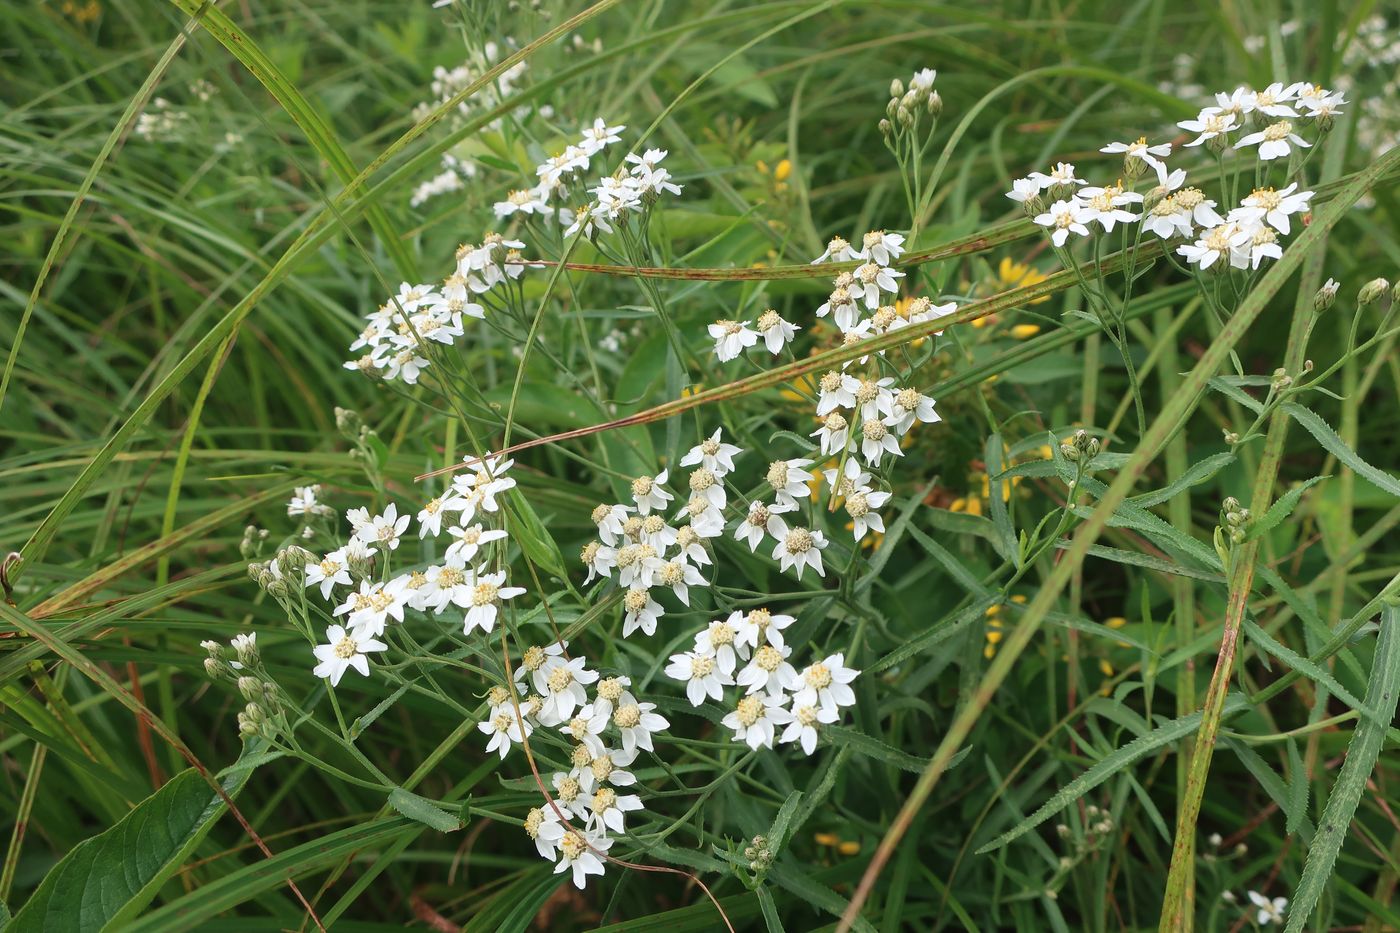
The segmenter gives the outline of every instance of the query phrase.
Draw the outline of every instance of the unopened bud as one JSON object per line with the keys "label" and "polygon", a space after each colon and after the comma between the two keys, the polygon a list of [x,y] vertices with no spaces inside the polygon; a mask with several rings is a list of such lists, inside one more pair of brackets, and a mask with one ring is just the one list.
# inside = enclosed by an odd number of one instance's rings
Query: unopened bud
{"label": "unopened bud", "polygon": [[942,114],[943,108],[943,103],[939,94],[936,90],[930,92],[927,104],[928,113],[936,117]]}
{"label": "unopened bud", "polygon": [[220,679],[231,671],[225,662],[217,658],[209,657],[204,660],[204,667],[207,675],[212,679]]}
{"label": "unopened bud", "polygon": [[891,98],[899,98],[903,96],[904,92],[904,86],[901,80],[897,78],[892,80],[890,87],[890,94]]}
{"label": "unopened bud", "polygon": [[262,698],[262,684],[257,678],[249,676],[240,676],[237,681],[237,686],[240,693],[244,699],[251,702]]}
{"label": "unopened bud", "polygon": [[914,122],[914,116],[911,110],[901,105],[897,110],[897,119],[901,127],[908,128],[912,126]]}
{"label": "unopened bud", "polygon": [[1223,434],[1224,441],[1232,446],[1239,443],[1240,437],[1238,433],[1224,429]]}
{"label": "unopened bud", "polygon": [[1314,296],[1313,305],[1314,310],[1319,313],[1331,307],[1335,300],[1340,283],[1330,278],[1319,289]]}
{"label": "unopened bud", "polygon": [[1060,447],[1061,452],[1065,459],[1076,463],[1080,457],[1079,449],[1071,443],[1062,443]]}
{"label": "unopened bud", "polygon": [[893,125],[889,119],[882,118],[879,122],[879,129],[883,136],[888,137],[893,133]]}
{"label": "unopened bud", "polygon": [[892,119],[896,118],[900,105],[899,99],[892,98],[887,104],[886,109],[886,116]]}
{"label": "unopened bud", "polygon": [[344,408],[336,407],[334,411],[337,430],[348,440],[353,442],[358,441],[363,422],[357,412]]}
{"label": "unopened bud", "polygon": [[1358,296],[1358,302],[1362,307],[1375,303],[1390,289],[1390,284],[1385,278],[1375,278],[1362,287]]}

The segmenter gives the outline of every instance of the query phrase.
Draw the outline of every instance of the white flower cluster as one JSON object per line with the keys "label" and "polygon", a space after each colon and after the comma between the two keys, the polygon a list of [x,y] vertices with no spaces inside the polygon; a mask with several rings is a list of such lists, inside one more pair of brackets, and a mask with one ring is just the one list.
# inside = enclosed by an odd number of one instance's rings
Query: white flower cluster
{"label": "white flower cluster", "polygon": [[[636,776],[626,769],[636,760],[639,750],[654,751],[653,735],[669,728],[669,721],[655,712],[656,704],[637,700],[627,676],[602,677],[581,657],[567,658],[565,644],[557,643],[544,648],[535,645],[526,650],[515,673],[517,702],[505,688],[495,687],[490,694],[491,717],[478,728],[493,738],[487,748],[505,757],[512,743],[521,743],[538,727],[555,728],[573,743],[569,770],[556,772],[550,777],[554,795],[544,805],[530,810],[523,826],[543,858],[556,862],[555,873],[572,870],[574,884],[582,890],[589,874],[604,874],[603,856],[614,841],[607,833],[625,833],[627,813],[645,808],[638,794],[625,792],[638,784]],[[590,702],[586,685],[597,683]]]}
{"label": "white flower cluster", "polygon": [[[391,502],[381,514],[371,516],[365,508],[351,509],[346,516],[354,531],[348,542],[317,560],[313,556],[305,562],[303,585],[318,590],[323,600],[336,604],[332,615],[345,623],[328,627],[326,643],[313,648],[318,663],[313,672],[337,685],[348,668],[368,677],[367,655],[389,649],[381,639],[390,623],[403,623],[406,609],[433,614],[439,618],[462,610],[462,633],[467,636],[475,629],[492,632],[502,602],[524,594],[525,589],[506,585],[506,571],[491,572],[481,550],[490,544],[507,540],[506,531],[484,526],[488,516],[499,512],[498,496],[516,485],[507,474],[512,461],[485,460],[455,479],[447,493],[429,502],[417,515],[420,537],[441,535],[445,517],[456,515],[446,531],[455,541],[447,550],[442,563],[378,579],[367,573],[377,554],[386,560],[397,548],[412,519]],[[280,578],[282,574],[272,561],[268,570]]]}
{"label": "white flower cluster", "polygon": [[330,506],[320,502],[319,497],[321,490],[319,484],[302,487],[295,487],[293,496],[287,504],[287,516],[292,517],[306,517],[327,516],[335,514],[335,510]]}
{"label": "white flower cluster", "polygon": [[480,296],[504,282],[518,279],[527,265],[521,253],[525,243],[489,232],[480,245],[461,245],[456,252],[456,270],[439,285],[401,283],[399,293],[366,317],[367,324],[348,349],[362,354],[344,364],[345,368],[388,380],[398,380],[414,385],[430,362],[423,345],[428,340],[449,346],[464,335],[464,317],[485,319],[485,308],[471,299]]}
{"label": "white flower cluster", "polygon": [[416,186],[410,198],[410,207],[418,207],[440,194],[463,190],[466,180],[475,177],[477,170],[474,163],[460,159],[450,153],[443,153],[442,158],[442,171]]}
{"label": "white flower cluster", "polygon": [[[1152,168],[1157,184],[1144,196],[1122,183],[1090,188],[1069,163],[1058,163],[1050,173],[1035,172],[1014,182],[1008,197],[1023,204],[1035,223],[1048,229],[1055,247],[1063,247],[1071,234],[1087,238],[1096,223],[1108,234],[1118,224],[1142,223],[1142,228],[1163,240],[1183,239],[1195,241],[1178,245],[1175,252],[1204,270],[1223,258],[1235,269],[1257,269],[1264,260],[1282,257],[1278,237],[1291,231],[1289,215],[1306,211],[1314,192],[1298,190],[1295,182],[1282,189],[1257,187],[1222,218],[1215,202],[1197,187],[1185,186],[1186,171],[1169,169],[1165,160],[1172,153],[1170,144],[1149,145],[1144,137],[1130,143],[1114,142],[1102,148],[1103,153],[1123,154],[1125,171],[1131,182]],[[1229,135],[1242,129],[1251,118],[1260,128],[1237,139],[1233,149],[1257,146],[1260,163],[1287,156],[1295,149],[1313,145],[1295,133],[1293,120],[1310,119],[1323,131],[1344,102],[1340,94],[1302,81],[1288,86],[1275,82],[1259,92],[1244,88],[1216,95],[1216,105],[1202,109],[1196,119],[1177,124],[1198,135],[1186,147],[1206,144],[1219,153],[1229,146]],[[1042,202],[1042,192],[1052,200],[1047,208]],[[1129,209],[1136,204],[1145,207],[1140,214]]]}
{"label": "white flower cluster", "polygon": [[[775,741],[799,744],[807,756],[815,752],[820,726],[837,722],[842,708],[853,705],[856,699],[850,685],[859,672],[845,666],[843,653],[836,653],[797,671],[789,661],[793,650],[786,645],[781,632],[795,621],[790,615],[775,615],[765,608],[746,613],[735,611],[723,620],[715,620],[695,636],[693,650],[671,656],[665,674],[685,684],[690,703],[698,707],[708,698],[723,702],[725,686],[736,685],[746,691],[721,722],[734,731],[733,739],[754,749],[773,746]],[[738,670],[739,660],[748,662]]]}

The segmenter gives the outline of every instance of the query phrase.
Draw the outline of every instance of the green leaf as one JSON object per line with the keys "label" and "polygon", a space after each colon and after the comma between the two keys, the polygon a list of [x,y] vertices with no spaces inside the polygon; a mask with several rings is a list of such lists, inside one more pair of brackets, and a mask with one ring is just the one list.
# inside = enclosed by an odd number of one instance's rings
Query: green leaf
{"label": "green leaf", "polygon": [[[179,773],[110,828],[76,845],[52,868],[6,930],[22,933],[29,930],[94,930],[121,926],[139,914],[202,840],[226,809],[225,802],[193,767]],[[220,786],[232,798],[250,777],[252,768],[242,768],[229,775]],[[244,750],[258,751],[257,743],[249,742]]]}
{"label": "green leaf", "polygon": [[769,848],[775,855],[781,850],[786,838],[788,828],[803,796],[801,791],[794,790],[788,796],[776,817],[768,836]]}
{"label": "green leaf", "polygon": [[771,933],[784,933],[784,928],[771,894],[766,886],[760,886],[756,891],[757,896],[767,929]]}
{"label": "green leaf", "polygon": [[388,795],[388,803],[402,815],[426,825],[441,832],[451,832],[461,829],[465,824],[461,819],[448,813],[429,800],[396,786]]}
{"label": "green leaf", "polygon": [[1279,524],[1292,513],[1303,495],[1309,488],[1327,478],[1327,476],[1314,477],[1290,490],[1278,499],[1263,516],[1251,523],[1247,532],[1247,539],[1253,539],[1262,536]]}
{"label": "green leaf", "polygon": [[[1098,762],[1082,775],[1064,786],[1033,814],[1014,828],[978,849],[978,854],[984,854],[1007,844],[1034,828],[1120,771],[1156,750],[1195,733],[1202,719],[1200,711],[1166,722],[1149,733],[1119,748]],[[1242,696],[1231,696],[1225,703],[1222,718],[1239,711],[1248,705]]]}
{"label": "green leaf", "polygon": [[1318,415],[1309,409],[1292,402],[1285,402],[1280,407],[1311,434],[1322,446],[1358,475],[1379,488],[1400,498],[1400,479],[1367,463]]}
{"label": "green leaf", "polygon": [[[1385,726],[1366,718],[1358,720],[1346,756],[1323,813],[1290,907],[1285,933],[1298,933],[1309,920],[1328,881],[1367,782],[1382,748],[1386,733]],[[1365,699],[1367,706],[1376,711],[1381,723],[1393,720],[1400,694],[1400,607],[1389,605],[1382,612],[1379,635]]]}

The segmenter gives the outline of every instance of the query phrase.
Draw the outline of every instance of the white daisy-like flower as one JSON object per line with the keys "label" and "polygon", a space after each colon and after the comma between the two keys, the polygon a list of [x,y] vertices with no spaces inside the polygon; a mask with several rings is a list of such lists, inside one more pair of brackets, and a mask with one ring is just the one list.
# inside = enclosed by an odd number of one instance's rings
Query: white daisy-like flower
{"label": "white daisy-like flower", "polygon": [[1216,201],[1207,198],[1198,187],[1185,187],[1174,193],[1172,197],[1178,207],[1188,214],[1192,222],[1198,227],[1207,228],[1216,226],[1225,222],[1216,209]]}
{"label": "white daisy-like flower", "polygon": [[318,484],[302,487],[295,487],[293,496],[287,504],[287,516],[295,517],[305,515],[322,515],[333,514],[333,509],[323,504],[319,503],[318,498],[321,488]]}
{"label": "white daisy-like flower", "polygon": [[430,607],[430,600],[435,596],[435,588],[428,582],[427,571],[431,570],[435,571],[439,568],[431,566],[422,571],[415,570],[398,576],[394,579],[399,581],[402,587],[404,602],[407,608],[417,611],[427,611]]}
{"label": "white daisy-like flower", "polygon": [[886,453],[897,457],[903,456],[897,437],[891,433],[883,421],[872,419],[861,422],[861,434],[860,449],[868,464],[877,467]]}
{"label": "white daisy-like flower", "polygon": [[893,377],[886,377],[878,379],[859,378],[849,375],[842,375],[843,383],[862,419],[867,420],[875,420],[887,415],[895,394],[891,387],[894,383]]}
{"label": "white daisy-like flower", "polygon": [[846,667],[843,653],[835,653],[818,662],[810,665],[783,686],[793,691],[793,705],[821,706],[825,708],[838,709],[855,704],[855,695],[849,685],[858,675],[859,671]]}
{"label": "white daisy-like flower", "polygon": [[1198,135],[1191,142],[1185,143],[1185,147],[1195,147],[1215,138],[1224,136],[1240,127],[1238,115],[1215,107],[1208,107],[1201,110],[1196,119],[1177,122],[1179,127]]}
{"label": "white daisy-like flower", "polygon": [[738,446],[721,441],[722,429],[717,427],[713,434],[687,452],[680,461],[680,466],[687,467],[700,465],[709,470],[717,477],[722,477],[735,469],[733,457],[743,452]]}
{"label": "white daisy-like flower", "polygon": [[854,249],[848,241],[841,237],[837,236],[830,239],[824,252],[810,263],[814,265],[826,263],[847,262],[866,257],[864,253]]}
{"label": "white daisy-like flower", "polygon": [[579,148],[590,156],[602,150],[607,146],[621,141],[618,134],[626,129],[626,125],[608,126],[606,121],[601,117],[595,119],[592,125],[583,129]]}
{"label": "white daisy-like flower", "polygon": [[1240,228],[1238,224],[1228,222],[1208,229],[1193,243],[1178,246],[1176,252],[1186,258],[1189,263],[1197,265],[1204,271],[1221,258],[1227,258],[1233,249],[1240,244],[1250,239],[1250,231]]}
{"label": "white daisy-like flower", "polygon": [[1071,232],[1086,237],[1091,233],[1085,224],[1091,217],[1083,203],[1076,198],[1069,200],[1060,200],[1051,205],[1048,210],[1033,217],[1033,223],[1052,229],[1051,238],[1054,245],[1058,247],[1063,246]]}
{"label": "white daisy-like flower", "polygon": [[786,530],[771,556],[780,562],[780,570],[785,571],[795,567],[799,580],[802,576],[805,568],[809,566],[817,572],[819,576],[824,576],[824,568],[822,564],[821,551],[828,545],[822,531],[796,526]]}
{"label": "white daisy-like flower", "polygon": [[744,614],[736,610],[725,619],[712,621],[707,627],[695,636],[694,649],[697,654],[703,654],[715,658],[721,671],[728,676],[736,669],[741,652],[745,657],[749,653],[736,641]]}
{"label": "white daisy-like flower", "polygon": [[795,502],[785,507],[778,504],[767,505],[756,499],[751,502],[747,515],[735,525],[733,536],[736,541],[745,541],[753,553],[766,535],[777,539],[786,526],[778,516],[782,513],[796,508]]}
{"label": "white daisy-like flower", "polygon": [[[703,537],[692,524],[687,523],[677,528],[676,544],[679,555],[699,566],[709,565],[711,560],[703,545]],[[719,527],[722,534],[722,522]]]}
{"label": "white daisy-like flower", "polygon": [[363,676],[369,676],[368,653],[388,650],[388,645],[371,637],[361,637],[349,633],[341,625],[330,625],[326,631],[327,643],[315,646],[313,652],[318,663],[313,670],[314,676],[329,679],[333,687],[338,685],[346,670],[351,667]]}
{"label": "white daisy-like flower", "polygon": [[355,533],[366,543],[372,544],[377,543],[391,550],[398,548],[400,537],[407,528],[411,520],[409,515],[398,516],[396,503],[389,503],[384,512],[370,519],[367,525]]}
{"label": "white daisy-like flower", "polygon": [[334,616],[347,615],[347,624],[357,637],[375,637],[383,633],[389,618],[402,623],[405,606],[403,595],[403,584],[401,578],[397,578],[383,584],[368,580],[362,580],[358,589],[347,596],[346,600],[333,611]]}
{"label": "white daisy-like flower", "polygon": [[618,540],[623,534],[623,526],[633,508],[622,504],[599,504],[592,512],[591,519],[597,527],[600,539],[607,545],[612,546],[617,544]]}
{"label": "white daisy-like flower", "polygon": [[665,511],[666,503],[674,499],[673,495],[663,487],[668,478],[668,470],[664,470],[654,476],[640,476],[633,480],[631,489],[637,512],[644,516],[654,510]]}
{"label": "white daisy-like flower", "polygon": [[715,342],[714,353],[720,362],[727,362],[736,358],[744,349],[754,346],[759,338],[759,334],[749,328],[749,321],[739,321],[723,319],[707,326],[708,332]]}
{"label": "white daisy-like flower", "polygon": [[816,413],[817,417],[824,417],[838,408],[852,409],[857,405],[853,389],[859,385],[859,381],[835,371],[829,371],[823,375],[818,384],[818,402]]}
{"label": "white daisy-like flower", "polygon": [[780,649],[785,649],[785,642],[781,632],[796,621],[794,616],[782,614],[774,614],[765,607],[749,611],[737,625],[738,633],[735,643],[743,648],[756,650],[764,645],[771,645]]}
{"label": "white daisy-like flower", "polygon": [[690,586],[708,586],[707,582],[696,568],[692,566],[682,558],[677,558],[663,563],[656,573],[657,585],[669,587],[683,605],[689,606],[688,592]]}
{"label": "white daisy-like flower", "polygon": [[[579,819],[586,819],[586,808],[584,804],[585,792],[577,770],[570,772],[556,772],[552,775],[551,783],[555,791],[555,804],[568,816]],[[585,748],[585,761],[587,756]]]}
{"label": "white daisy-like flower", "polygon": [[781,710],[783,714],[776,717],[780,723],[786,720],[786,726],[778,740],[783,743],[799,743],[804,753],[809,756],[815,752],[821,725],[836,723],[840,715],[835,709],[798,703],[794,700],[790,709]]}
{"label": "white daisy-like flower", "polygon": [[787,659],[792,651],[786,646],[780,647],[767,643],[755,650],[747,665],[736,675],[735,682],[738,686],[745,687],[748,693],[767,692],[772,695],[784,695],[788,686],[796,680],[798,674]]}
{"label": "white daisy-like flower", "polygon": [[771,354],[776,356],[781,353],[783,348],[795,338],[796,331],[802,329],[783,319],[775,310],[770,308],[760,315],[757,322],[757,329],[764,341],[765,346]]}
{"label": "white daisy-like flower", "polygon": [[1141,218],[1145,229],[1165,240],[1179,236],[1184,237],[1190,236],[1193,230],[1190,214],[1178,202],[1174,196],[1169,195],[1160,199],[1144,212]]}
{"label": "white daisy-like flower", "polygon": [[626,545],[617,550],[615,560],[619,573],[619,585],[626,587],[634,587],[649,588],[654,585],[656,574],[664,563],[653,546],[641,543]]}
{"label": "white daisy-like flower", "polygon": [[599,674],[586,668],[586,659],[579,657],[568,660],[555,656],[546,659],[533,676],[536,688],[545,698],[540,714],[541,722],[548,724],[564,722],[571,718],[574,710],[588,703],[585,685],[597,681]]}
{"label": "white daisy-like flower", "polygon": [[858,491],[845,498],[844,509],[852,520],[854,537],[857,542],[861,540],[871,531],[883,534],[885,530],[883,519],[875,510],[882,507],[891,497],[891,493]]}
{"label": "white daisy-like flower", "polygon": [[441,533],[441,525],[445,510],[443,509],[444,497],[435,497],[427,503],[417,515],[420,537],[426,537],[430,534],[435,537]]}
{"label": "white daisy-like flower", "polygon": [[808,459],[775,460],[770,464],[764,477],[775,494],[775,507],[769,510],[787,511],[797,507],[796,499],[807,498],[812,494],[808,484],[812,477],[807,471],[814,461]]}
{"label": "white daisy-like flower", "polygon": [[702,538],[710,538],[722,536],[724,528],[724,517],[722,509],[715,506],[709,498],[697,494],[691,496],[687,504],[679,513],[679,517],[686,517],[696,535]]}
{"label": "white daisy-like flower", "polygon": [[895,393],[888,407],[888,411],[884,420],[886,425],[892,428],[897,435],[902,436],[908,432],[916,421],[927,424],[940,422],[941,418],[935,410],[935,401],[912,388],[904,388]]}
{"label": "white daisy-like flower", "polygon": [[836,286],[830,294],[827,301],[816,309],[816,315],[821,318],[831,314],[838,329],[846,331],[859,319],[860,311],[857,301],[864,293],[863,289],[856,286],[853,277],[847,272],[838,277]]}
{"label": "white daisy-like flower", "polygon": [[584,799],[584,803],[589,812],[588,825],[595,829],[610,829],[618,833],[625,832],[625,813],[643,809],[643,805],[639,796],[634,794],[620,795],[611,787],[601,787]]}
{"label": "white daisy-like flower", "polygon": [[1256,222],[1243,228],[1249,236],[1236,244],[1232,250],[1230,257],[1232,267],[1242,269],[1247,268],[1258,269],[1264,259],[1268,258],[1277,260],[1282,257],[1282,248],[1277,242],[1278,234],[1267,226]]}
{"label": "white daisy-like flower", "polygon": [[873,262],[881,266],[889,266],[904,253],[905,236],[884,231],[872,231],[865,234],[863,238],[863,254]]}
{"label": "white daisy-like flower", "polygon": [[1125,205],[1143,202],[1143,195],[1124,190],[1120,185],[1101,187],[1087,187],[1078,192],[1083,206],[1083,223],[1099,222],[1106,232],[1111,232],[1117,222],[1130,223],[1136,221],[1138,216],[1124,209]]}
{"label": "white daisy-like flower", "polygon": [[702,653],[692,651],[672,655],[665,670],[666,675],[672,679],[686,683],[686,695],[693,706],[700,706],[707,696],[716,701],[723,700],[723,686],[734,683],[733,678],[722,671],[716,658]]}
{"label": "white daisy-like flower", "polygon": [[445,558],[449,560],[459,560],[466,563],[475,559],[481,547],[492,542],[507,539],[507,532],[499,529],[486,529],[480,523],[464,526],[450,526],[447,531],[453,542],[445,551]]}
{"label": "white daisy-like flower", "polygon": [[911,78],[909,84],[909,88],[926,93],[932,92],[937,72],[934,69],[924,68],[915,72]]}
{"label": "white daisy-like flower", "polygon": [[1248,146],[1259,145],[1258,154],[1261,161],[1268,161],[1289,156],[1292,146],[1307,148],[1312,145],[1292,131],[1292,123],[1287,120],[1281,120],[1260,131],[1246,135],[1237,142],[1234,148],[1238,150]]}
{"label": "white daisy-like flower", "polygon": [[1012,190],[1006,193],[1007,197],[1020,203],[1024,203],[1039,196],[1042,189],[1041,183],[1032,177],[1013,179]]}
{"label": "white daisy-like flower", "polygon": [[465,560],[455,557],[445,561],[444,565],[428,567],[423,575],[426,583],[422,600],[424,606],[435,612],[442,612],[449,604],[465,610],[472,605],[474,592],[473,571]]}
{"label": "white daisy-like flower", "polygon": [[844,450],[847,442],[849,425],[846,419],[839,412],[833,411],[825,417],[820,428],[808,436],[819,437],[821,453],[825,456],[829,456],[837,454]]}
{"label": "white daisy-like flower", "polygon": [[1072,191],[1075,186],[1081,186],[1088,183],[1085,179],[1077,177],[1074,164],[1064,162],[1058,162],[1049,173],[1033,172],[1027,177],[1039,185],[1042,191],[1062,187]]}
{"label": "white daisy-like flower", "polygon": [[560,732],[570,737],[574,743],[584,745],[592,757],[603,754],[606,747],[601,737],[607,726],[609,719],[609,711],[601,709],[595,704],[587,704],[577,711],[570,720],[559,727]]}
{"label": "white daisy-like flower", "polygon": [[518,213],[529,215],[548,213],[549,209],[547,202],[547,189],[538,187],[527,189],[510,190],[505,200],[494,203],[493,211],[498,219],[503,219]]}
{"label": "white daisy-like flower", "polygon": [[1155,145],[1148,145],[1145,136],[1131,143],[1113,142],[1101,148],[1101,152],[1111,154],[1124,153],[1125,162],[1132,159],[1137,159],[1154,169],[1160,171],[1163,167],[1162,159],[1169,155],[1171,151],[1171,145],[1167,143]]}
{"label": "white daisy-like flower", "polygon": [[1258,112],[1272,117],[1297,117],[1297,112],[1289,104],[1296,94],[1297,85],[1284,86],[1282,82],[1276,82],[1259,91],[1251,91],[1244,94],[1241,99],[1242,108],[1244,113]]}
{"label": "white daisy-like flower", "polygon": [[592,757],[587,765],[574,769],[582,789],[585,793],[592,793],[595,788],[607,783],[617,786],[634,786],[637,782],[635,775],[624,769],[636,759],[636,753],[623,750],[605,748],[602,752]]}
{"label": "white daisy-like flower", "polygon": [[780,724],[784,698],[780,696],[750,694],[740,699],[735,709],[722,719],[723,724],[734,731],[733,741],[743,742],[755,750],[761,747],[771,748],[775,739],[776,726]]}
{"label": "white daisy-like flower", "polygon": [[653,635],[656,629],[657,621],[664,611],[661,605],[651,598],[649,589],[634,586],[626,591],[623,601],[624,615],[623,638],[628,637],[639,628],[647,637]]}
{"label": "white daisy-like flower", "polygon": [[488,634],[492,632],[501,602],[523,594],[527,591],[521,587],[505,586],[506,574],[504,570],[493,573],[481,573],[479,568],[473,576],[470,598],[470,607],[465,614],[463,634],[470,634],[473,628],[479,628]]}
{"label": "white daisy-like flower", "polygon": [[1256,921],[1260,926],[1266,926],[1272,924],[1280,924],[1284,922],[1287,906],[1289,902],[1287,898],[1279,897],[1271,899],[1256,891],[1250,890],[1246,894],[1253,905],[1257,908]]}
{"label": "white daisy-like flower", "polygon": [[345,517],[351,527],[353,538],[364,542],[372,524],[372,520],[366,507],[358,507],[346,510]]}
{"label": "white daisy-like flower", "polygon": [[[555,874],[571,871],[573,884],[580,890],[585,889],[588,875],[602,876],[605,872],[604,860],[596,853],[605,853],[614,840],[607,837],[600,828],[579,830],[564,827],[560,824],[546,824],[540,831],[542,835],[549,831],[551,842],[558,848],[559,860],[555,867]],[[550,827],[559,827],[557,832]]]}
{"label": "white daisy-like flower", "polygon": [[353,582],[348,572],[349,559],[345,547],[330,552],[318,562],[308,562],[305,567],[305,587],[319,586],[322,598],[328,600],[335,585],[353,586]]}
{"label": "white daisy-like flower", "polygon": [[1306,211],[1315,192],[1309,191],[1295,192],[1297,184],[1292,183],[1279,191],[1271,187],[1254,190],[1241,201],[1242,206],[1231,213],[1231,219],[1254,220],[1267,224],[1283,234],[1290,233],[1289,215]]}
{"label": "white daisy-like flower", "polygon": [[[563,833],[564,829],[553,807],[546,806],[545,808],[531,808],[524,821],[524,830],[534,842],[538,852],[542,858],[552,862],[557,860],[557,844]],[[558,828],[545,831],[546,825],[551,825]]]}
{"label": "white daisy-like flower", "polygon": [[723,509],[727,504],[727,494],[723,483],[715,473],[707,468],[701,466],[690,474],[687,481],[692,497],[699,496],[704,498],[718,509]]}
{"label": "white daisy-like flower", "polygon": [[873,262],[867,262],[856,268],[853,273],[855,287],[851,294],[863,296],[867,309],[874,310],[881,304],[880,293],[885,292],[892,294],[898,293],[898,279],[904,277],[904,273],[885,267]]}
{"label": "white daisy-like flower", "polygon": [[596,713],[600,712],[606,715],[611,715],[614,709],[618,704],[635,701],[630,692],[631,679],[624,675],[617,675],[599,680],[595,689],[596,697],[592,705]]}
{"label": "white daisy-like flower", "polygon": [[629,693],[624,693],[616,709],[611,712],[612,723],[618,728],[624,752],[633,757],[639,749],[654,751],[652,736],[669,728],[669,721],[655,712],[656,704],[647,702],[640,703]]}
{"label": "white daisy-like flower", "polygon": [[493,708],[489,717],[478,724],[479,731],[491,737],[486,749],[488,753],[497,752],[503,760],[514,745],[523,744],[525,738],[532,734],[533,728],[529,722],[517,716],[514,706],[508,701]]}

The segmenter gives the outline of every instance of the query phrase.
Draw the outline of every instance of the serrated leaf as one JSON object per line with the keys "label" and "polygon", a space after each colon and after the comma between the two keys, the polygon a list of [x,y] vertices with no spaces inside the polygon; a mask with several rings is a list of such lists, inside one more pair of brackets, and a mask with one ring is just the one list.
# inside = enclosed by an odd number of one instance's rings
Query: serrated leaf
{"label": "serrated leaf", "polygon": [[785,841],[788,828],[803,796],[801,791],[794,790],[788,796],[778,813],[769,834],[769,848],[775,855],[780,852]]}
{"label": "serrated leaf", "polygon": [[1322,446],[1358,475],[1377,487],[1400,498],[1400,479],[1364,461],[1326,422],[1323,418],[1306,407],[1290,402],[1285,402],[1280,407],[1311,434]]}
{"label": "serrated leaf", "polygon": [[[1285,933],[1298,933],[1308,923],[1328,881],[1367,782],[1384,743],[1387,729],[1369,718],[1358,719],[1346,756],[1318,825],[1318,830],[1309,849],[1303,872],[1290,905]],[[1400,607],[1387,606],[1382,613],[1379,635],[1365,699],[1366,705],[1375,711],[1381,722],[1392,721],[1400,694],[1400,628]]]}
{"label": "serrated leaf", "polygon": [[768,933],[784,933],[784,928],[772,896],[767,887],[761,885],[755,892],[759,902]]}
{"label": "serrated leaf", "polygon": [[1312,478],[1287,492],[1276,501],[1263,516],[1251,523],[1247,532],[1247,539],[1254,539],[1267,533],[1288,517],[1297,506],[1302,496],[1309,488],[1327,478],[1326,475]]}
{"label": "serrated leaf", "polygon": [[[179,773],[110,828],[76,845],[52,868],[6,929],[15,933],[32,930],[98,930],[123,924],[139,914],[191,853],[226,810],[225,802],[193,767]],[[220,784],[230,798],[238,793],[251,775],[252,767],[236,769]],[[256,752],[259,746],[250,742],[245,748]]]}
{"label": "serrated leaf", "polygon": [[426,825],[441,832],[452,832],[462,828],[465,824],[461,819],[445,811],[429,800],[396,786],[388,795],[388,803],[403,816]]}

